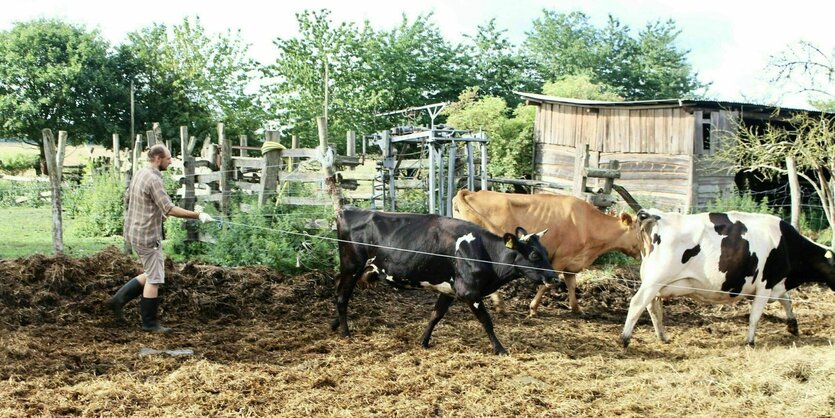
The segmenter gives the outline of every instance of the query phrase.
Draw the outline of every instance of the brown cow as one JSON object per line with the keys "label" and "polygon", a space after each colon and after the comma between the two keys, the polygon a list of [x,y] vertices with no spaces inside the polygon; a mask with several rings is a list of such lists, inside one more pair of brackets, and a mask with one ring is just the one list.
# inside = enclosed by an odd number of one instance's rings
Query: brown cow
{"label": "brown cow", "polygon": [[[637,224],[629,214],[623,214],[618,218],[602,213],[591,204],[572,196],[549,194],[512,194],[489,191],[472,192],[467,190],[459,190],[453,201],[453,217],[473,222],[496,234],[502,234],[519,226],[531,230],[549,229],[551,233],[542,238],[542,244],[546,247],[552,266],[558,273],[562,270],[568,293],[570,306],[573,311],[580,312],[576,296],[576,274],[588,267],[602,254],[615,249],[636,258],[640,253],[641,243]],[[530,315],[534,316],[543,296],[550,286],[542,285],[530,305]],[[501,309],[501,299],[497,293],[491,296],[498,309]]]}

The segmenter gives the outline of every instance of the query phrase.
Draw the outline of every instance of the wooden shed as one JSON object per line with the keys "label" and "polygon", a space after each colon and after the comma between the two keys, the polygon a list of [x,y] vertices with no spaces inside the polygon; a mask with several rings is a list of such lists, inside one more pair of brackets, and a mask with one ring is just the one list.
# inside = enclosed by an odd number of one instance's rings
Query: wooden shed
{"label": "wooden shed", "polygon": [[704,209],[706,203],[734,187],[736,174],[709,157],[722,146],[722,138],[732,133],[740,119],[747,124],[764,124],[780,120],[797,109],[781,109],[777,115],[775,107],[733,102],[672,99],[616,102],[572,99],[528,93],[518,93],[527,103],[538,107],[535,122],[535,178],[556,183],[568,190],[572,188],[577,147],[588,144],[591,152],[590,166],[604,167],[612,160],[620,160],[622,176],[616,183],[622,185],[643,202],[656,207],[688,213]]}

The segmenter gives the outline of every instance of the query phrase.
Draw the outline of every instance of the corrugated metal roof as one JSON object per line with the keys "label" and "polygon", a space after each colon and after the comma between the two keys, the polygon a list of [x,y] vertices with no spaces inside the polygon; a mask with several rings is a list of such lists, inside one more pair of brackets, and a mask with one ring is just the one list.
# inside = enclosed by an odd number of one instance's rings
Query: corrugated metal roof
{"label": "corrugated metal roof", "polygon": [[805,112],[816,115],[821,115],[819,111],[804,109],[789,108],[738,102],[726,101],[695,100],[681,99],[664,99],[629,101],[604,101],[568,98],[523,92],[514,92],[530,103],[564,104],[583,107],[639,108],[658,108],[693,107],[715,109],[729,109],[734,110],[741,109],[747,112],[773,113],[778,110],[783,114]]}

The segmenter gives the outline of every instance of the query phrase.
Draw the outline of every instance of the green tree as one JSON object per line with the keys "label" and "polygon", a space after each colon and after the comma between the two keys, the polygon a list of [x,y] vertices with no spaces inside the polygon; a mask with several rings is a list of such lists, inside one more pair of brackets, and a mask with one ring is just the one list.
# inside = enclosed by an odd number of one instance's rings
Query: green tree
{"label": "green tree", "polygon": [[628,100],[689,97],[694,96],[698,90],[707,86],[699,82],[687,60],[688,51],[679,49],[674,43],[680,33],[673,20],[650,22],[635,36],[629,26],[621,24],[617,18],[609,16],[607,23],[602,29],[592,25],[588,16],[578,11],[566,14],[544,9],[542,18],[535,19],[525,43],[527,54],[536,62],[538,70],[544,80],[557,80],[571,75],[588,74],[593,83],[612,86],[618,95]]}
{"label": "green tree", "polygon": [[546,82],[542,89],[544,94],[561,97],[570,98],[594,100],[615,101],[623,100],[623,98],[617,94],[616,89],[606,84],[599,84],[592,81],[590,75],[586,72],[565,76],[554,82]]}
{"label": "green tree", "polygon": [[469,60],[474,83],[484,95],[502,97],[512,108],[522,100],[514,91],[536,91],[542,82],[533,67],[533,62],[527,57],[519,53],[517,49],[506,37],[506,30],[497,29],[495,18],[482,25],[478,26],[475,35],[465,35],[472,44],[473,48],[469,50]]}
{"label": "green tree", "polygon": [[218,34],[208,34],[198,18],[186,18],[179,24],[171,27],[161,24],[155,24],[128,34],[128,41],[117,49],[117,60],[120,72],[127,81],[133,80],[136,86],[136,127],[149,126],[153,122],[159,122],[167,138],[179,137],[178,126],[185,125],[192,129],[190,133],[200,136],[214,132],[217,122],[224,122],[227,135],[247,134],[260,127],[265,115],[256,101],[256,95],[248,90],[253,82],[260,78],[258,63],[248,57],[248,45],[243,42],[238,32],[229,31]]}
{"label": "green tree", "polygon": [[431,16],[420,16],[412,22],[405,18],[394,29],[377,31],[366,21],[361,29],[351,23],[334,24],[328,10],[314,12],[306,11],[297,15],[299,26],[299,37],[275,40],[280,56],[267,70],[268,77],[274,81],[264,89],[265,100],[271,104],[271,113],[279,115],[279,122],[291,132],[298,134],[303,145],[318,144],[315,118],[327,114],[331,141],[342,145],[346,130],[352,129],[358,132],[372,132],[391,124],[391,119],[374,117],[374,114],[437,102],[454,100],[459,92],[472,83],[466,56],[462,47],[450,44],[431,21]]}
{"label": "green tree", "polygon": [[108,44],[96,30],[88,30],[82,26],[51,19],[40,19],[16,24],[10,30],[0,32],[0,136],[18,138],[28,144],[39,147],[43,158],[41,129],[68,130],[70,143],[104,140],[114,128],[119,111],[113,98],[123,96],[124,91],[118,88],[112,62],[108,55]]}
{"label": "green tree", "polygon": [[515,109],[511,110],[502,98],[491,96],[478,97],[478,88],[468,88],[461,93],[458,101],[449,105],[444,111],[448,115],[447,123],[456,128],[470,130],[477,132],[484,131],[490,140],[488,148],[489,160],[488,171],[491,176],[511,178],[530,178],[533,173],[532,159],[533,141],[533,127],[536,110],[533,106],[518,105]]}

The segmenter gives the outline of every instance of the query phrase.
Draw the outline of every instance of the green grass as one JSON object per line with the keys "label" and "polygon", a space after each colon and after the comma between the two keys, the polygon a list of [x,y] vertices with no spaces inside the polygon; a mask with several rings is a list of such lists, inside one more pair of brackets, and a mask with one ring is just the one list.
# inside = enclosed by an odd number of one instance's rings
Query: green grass
{"label": "green grass", "polygon": [[[36,208],[0,208],[0,258],[4,259],[29,256],[38,253],[53,254],[51,227],[52,223],[51,206]],[[71,228],[73,220],[64,217],[64,241],[65,253],[72,256],[83,256],[95,253],[110,245],[122,246],[122,237],[107,237],[79,238],[67,233]]]}

